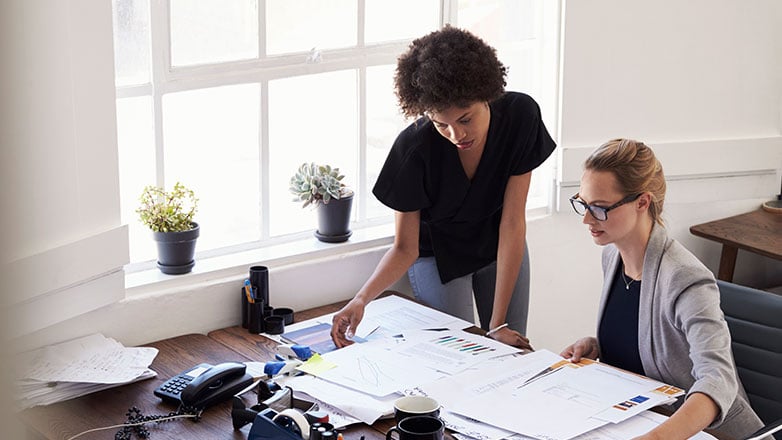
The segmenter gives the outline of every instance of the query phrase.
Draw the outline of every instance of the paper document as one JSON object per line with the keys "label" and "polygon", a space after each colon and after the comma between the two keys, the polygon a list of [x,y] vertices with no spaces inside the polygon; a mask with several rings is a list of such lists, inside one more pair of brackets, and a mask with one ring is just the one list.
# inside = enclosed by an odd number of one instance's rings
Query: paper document
{"label": "paper document", "polygon": [[107,388],[156,376],[156,373],[148,368],[159,350],[149,347],[125,347],[118,342],[99,334],[93,334],[84,337],[17,355],[14,361],[16,378],[17,402],[22,408],[48,404],[77,397]]}
{"label": "paper document", "polygon": [[[557,355],[546,350],[540,350],[526,355],[511,357],[501,362],[490,363],[419,387],[429,395],[439,400],[449,410],[497,427],[532,437],[546,439],[569,439],[602,426],[610,422],[593,416],[612,410],[625,418],[642,411],[643,405],[650,401],[665,402],[676,395],[658,391],[667,389],[665,384],[597,363],[580,366],[569,362]],[[624,410],[613,408],[630,402]]]}
{"label": "paper document", "polygon": [[517,353],[520,349],[499,342],[493,339],[459,330],[448,329],[439,331],[420,330],[403,332],[403,339],[389,349],[398,355],[400,361],[444,372],[452,375],[479,364],[491,358]]}
{"label": "paper document", "polygon": [[389,338],[352,345],[323,355],[324,359],[336,365],[336,367],[320,373],[317,377],[375,396],[380,397],[399,392],[423,382],[434,381],[445,374],[411,361],[408,357],[402,357],[391,349],[396,342],[395,338]]}
{"label": "paper document", "polygon": [[[391,334],[395,335],[405,331],[436,328],[444,328],[463,329],[473,326],[473,323],[455,317],[405,298],[396,295],[392,295],[372,301],[367,305],[362,323],[359,328],[366,324],[368,328],[377,328],[373,333],[379,336]],[[366,338],[362,333],[358,332],[356,334]]]}
{"label": "paper document", "polygon": [[[370,302],[366,307],[362,321],[356,331],[354,340],[360,342],[398,335],[404,331],[432,328],[448,328],[463,329],[474,325],[468,322],[396,295],[391,295]],[[330,328],[334,313],[286,326],[286,331],[282,336],[282,340],[305,345],[322,354],[337,349],[330,341]]]}
{"label": "paper document", "polygon": [[[610,423],[590,432],[575,437],[574,440],[624,440],[634,438],[642,435],[650,431],[667,420],[667,417],[660,414],[649,411],[645,411],[637,415],[622,422],[615,424]],[[713,436],[704,432],[700,432],[694,436],[690,437],[691,440],[718,440]]]}
{"label": "paper document", "polygon": [[346,388],[334,383],[323,380],[316,377],[306,375],[293,377],[284,381],[284,385],[290,386],[298,392],[302,392],[318,400],[329,404],[365,423],[372,424],[380,418],[393,414],[393,403],[400,395],[391,395],[384,397],[377,397]]}

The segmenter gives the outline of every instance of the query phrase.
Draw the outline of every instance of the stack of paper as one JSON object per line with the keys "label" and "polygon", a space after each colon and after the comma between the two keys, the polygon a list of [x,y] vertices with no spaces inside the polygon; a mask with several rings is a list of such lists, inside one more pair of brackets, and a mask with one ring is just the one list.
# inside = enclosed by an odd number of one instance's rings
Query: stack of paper
{"label": "stack of paper", "polygon": [[17,403],[22,409],[40,405],[45,405],[70,399],[104,389],[156,376],[155,372],[148,368],[159,350],[149,347],[127,348],[118,342],[99,334],[93,334],[88,336],[24,353],[18,356],[15,363],[17,398]]}
{"label": "stack of paper", "polygon": [[[575,364],[550,351],[542,350],[523,355],[518,350],[491,339],[459,330],[470,324],[398,297],[388,297],[370,303],[356,334],[363,342],[336,351],[326,350],[297,369],[311,375],[286,378],[286,385],[317,400],[331,404],[345,414],[344,423],[359,420],[370,424],[392,412],[393,401],[402,395],[420,394],[434,397],[443,406],[440,415],[448,428],[459,433],[456,437],[483,440],[498,440],[504,438],[562,440],[600,440],[612,438],[631,438],[649,430],[666,418],[647,412],[652,407],[673,402],[684,390],[603,364],[588,360]],[[299,343],[330,342],[330,315],[296,325],[282,336]]]}

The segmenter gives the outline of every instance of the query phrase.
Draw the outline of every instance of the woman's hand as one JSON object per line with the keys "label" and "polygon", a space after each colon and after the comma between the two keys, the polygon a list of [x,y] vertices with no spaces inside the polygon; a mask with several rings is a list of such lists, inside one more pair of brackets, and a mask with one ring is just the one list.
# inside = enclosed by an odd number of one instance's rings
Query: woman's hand
{"label": "woman's hand", "polygon": [[518,332],[507,327],[505,327],[488,336],[502,343],[523,349],[532,351],[533,350],[530,344],[529,339]]}
{"label": "woman's hand", "polygon": [[582,357],[585,358],[596,360],[599,355],[599,350],[596,338],[594,337],[584,337],[564,349],[559,355],[565,358],[569,359],[573,362],[579,362]]}
{"label": "woman's hand", "polygon": [[356,298],[354,298],[334,315],[332,320],[331,337],[336,346],[340,348],[353,344],[352,339],[359,324],[364,316],[365,304]]}

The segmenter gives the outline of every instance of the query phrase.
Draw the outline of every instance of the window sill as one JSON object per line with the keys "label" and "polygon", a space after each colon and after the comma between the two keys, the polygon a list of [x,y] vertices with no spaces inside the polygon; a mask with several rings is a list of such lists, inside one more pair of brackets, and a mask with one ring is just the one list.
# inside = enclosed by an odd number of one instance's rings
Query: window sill
{"label": "window sill", "polygon": [[[392,244],[394,235],[394,222],[383,223],[383,224],[354,229],[351,238],[343,243],[322,243],[310,234],[298,240],[241,251],[225,255],[197,258],[192,272],[182,275],[165,275],[153,265],[135,272],[125,272],[125,298],[147,295],[156,295],[179,291],[190,286],[216,284],[222,281],[246,278],[249,266],[260,265],[275,267],[305,262]],[[527,225],[549,215],[547,207],[540,207],[527,210]]]}
{"label": "window sill", "polygon": [[322,243],[313,236],[285,243],[266,246],[214,257],[196,258],[196,264],[190,273],[182,275],[165,275],[155,267],[126,273],[125,278],[126,297],[150,294],[160,294],[164,291],[178,289],[191,284],[206,284],[222,279],[246,276],[248,268],[253,265],[279,266],[307,261],[389,244],[393,243],[394,223],[383,224],[354,230],[349,240],[343,243]]}

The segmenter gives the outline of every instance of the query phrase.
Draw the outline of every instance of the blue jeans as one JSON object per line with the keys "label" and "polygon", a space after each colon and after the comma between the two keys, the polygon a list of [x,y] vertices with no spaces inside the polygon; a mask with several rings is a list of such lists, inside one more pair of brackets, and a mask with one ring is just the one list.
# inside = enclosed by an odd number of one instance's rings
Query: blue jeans
{"label": "blue jeans", "polygon": [[[473,299],[474,298],[481,327],[488,331],[493,307],[497,265],[496,261],[472,273],[445,283],[441,282],[434,257],[419,257],[408,270],[409,279],[416,299],[436,309],[469,322],[474,322]],[[525,245],[525,252],[507,312],[506,320],[510,328],[524,335],[526,331],[529,303],[529,255]]]}

